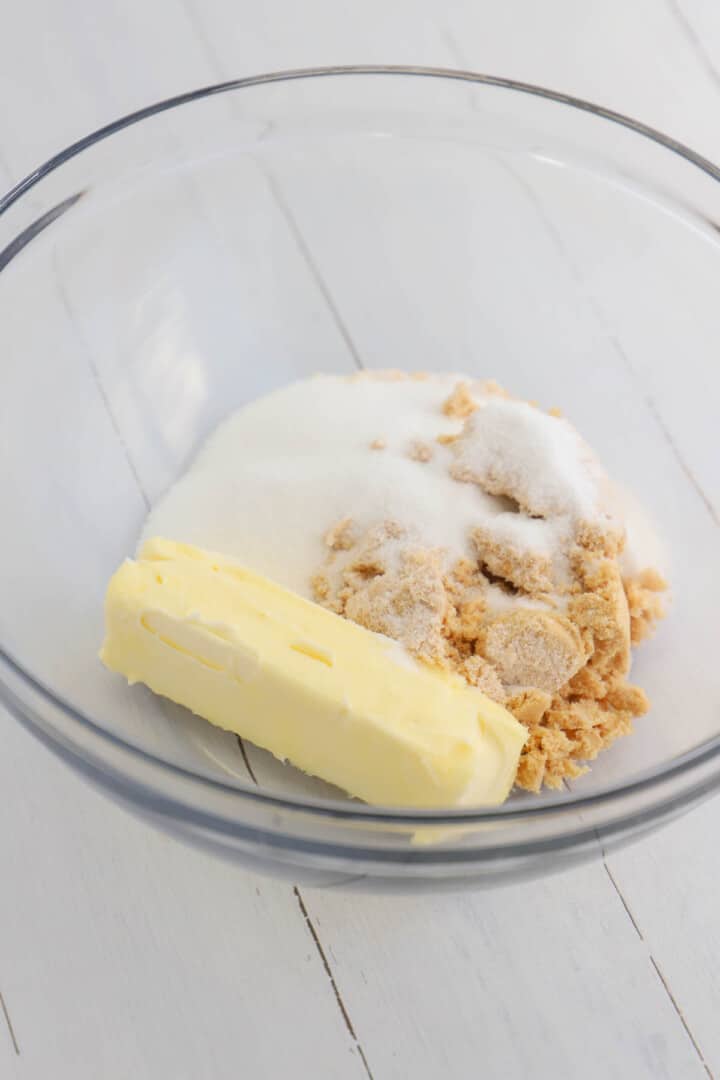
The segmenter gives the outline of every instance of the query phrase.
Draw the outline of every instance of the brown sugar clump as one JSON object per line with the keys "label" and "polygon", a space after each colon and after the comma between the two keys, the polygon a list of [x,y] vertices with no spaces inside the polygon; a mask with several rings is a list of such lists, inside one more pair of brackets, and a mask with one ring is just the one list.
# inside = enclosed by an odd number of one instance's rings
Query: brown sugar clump
{"label": "brown sugar clump", "polygon": [[414,441],[409,448],[409,457],[417,462],[426,463],[432,459],[433,453],[433,448],[427,443],[420,441]]}
{"label": "brown sugar clump", "polygon": [[573,741],[562,729],[539,724],[528,725],[530,734],[521,756],[516,777],[516,784],[527,790],[539,792],[544,784],[552,788],[561,788],[563,780],[577,777],[587,770],[585,766],[579,765],[573,755]]}
{"label": "brown sugar clump", "polygon": [[490,663],[478,655],[472,655],[459,662],[458,669],[471,685],[475,686],[492,699],[501,704],[505,704],[507,695],[500,679],[497,673]]}
{"label": "brown sugar clump", "polygon": [[477,645],[478,650],[493,666],[505,686],[531,687],[537,690],[554,693],[572,677],[586,661],[587,655],[581,635],[573,623],[563,616],[549,612],[525,608],[520,608],[493,618],[485,624],[480,633]]}
{"label": "brown sugar clump", "polygon": [[518,784],[533,791],[539,791],[542,784],[554,788],[561,788],[563,780],[581,775],[587,768],[577,763],[592,760],[617,738],[632,732],[632,718],[647,711],[647,700],[642,692],[634,687],[623,687],[609,693],[605,699],[580,698],[569,700],[557,697],[538,723],[528,725],[531,732],[522,756],[517,779]]}
{"label": "brown sugar clump", "polygon": [[599,696],[602,687],[606,682],[626,675],[630,666],[630,620],[627,602],[617,562],[605,557],[598,559],[588,555],[580,565],[579,581],[583,591],[571,598],[568,605],[568,614],[582,634],[590,649],[590,657],[586,671],[580,674],[571,690],[576,693],[589,693]]}
{"label": "brown sugar clump", "polygon": [[667,584],[660,574],[655,569],[646,569],[634,578],[626,579],[624,584],[629,612],[631,639],[633,646],[653,635],[657,622],[665,615],[665,595]]}
{"label": "brown sugar clump", "polygon": [[552,695],[544,691],[533,689],[525,689],[511,696],[507,702],[507,706],[520,721],[529,727],[540,724],[544,715],[552,702]]}
{"label": "brown sugar clump", "polygon": [[313,598],[317,603],[324,604],[330,600],[330,583],[326,573],[319,571],[311,579],[311,587]]}
{"label": "brown sugar clump", "polygon": [[480,389],[484,395],[506,399],[510,398],[510,393],[493,379],[489,379],[483,381],[480,385]]}
{"label": "brown sugar clump", "polygon": [[464,642],[474,643],[478,639],[487,616],[486,602],[482,594],[471,591],[468,595],[457,600],[456,604],[452,606],[451,613],[446,620],[446,636],[457,643]]}
{"label": "brown sugar clump", "polygon": [[453,391],[443,404],[442,409],[443,413],[447,416],[456,419],[465,419],[478,408],[477,402],[473,399],[468,382],[458,382]]}
{"label": "brown sugar clump", "polygon": [[508,544],[499,543],[487,528],[477,527],[471,531],[471,538],[481,564],[493,575],[512,585],[516,590],[522,590],[530,595],[545,594],[551,593],[554,589],[552,561],[547,557],[532,552],[520,551]]}
{"label": "brown sugar clump", "polygon": [[335,551],[346,550],[350,550],[354,544],[353,527],[353,522],[348,516],[329,528],[324,536],[326,546]]}
{"label": "brown sugar clump", "polygon": [[434,664],[441,663],[445,652],[442,628],[447,602],[439,560],[430,552],[408,552],[401,556],[398,566],[372,578],[346,598],[343,613],[349,618],[370,630],[385,634],[401,642],[418,658]]}

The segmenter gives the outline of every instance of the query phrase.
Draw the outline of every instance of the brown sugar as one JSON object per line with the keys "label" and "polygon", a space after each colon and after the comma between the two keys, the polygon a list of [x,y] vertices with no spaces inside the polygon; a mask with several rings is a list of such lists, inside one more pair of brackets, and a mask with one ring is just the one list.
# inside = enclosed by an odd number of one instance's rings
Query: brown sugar
{"label": "brown sugar", "polygon": [[[498,613],[487,606],[488,578],[472,560],[459,560],[450,573],[443,572],[441,552],[404,545],[404,532],[396,523],[387,522],[355,543],[334,589],[327,572],[318,572],[313,581],[314,599],[369,629],[395,638],[420,660],[456,672],[507,708],[528,728],[529,736],[518,768],[517,785],[533,791],[562,785],[563,780],[579,776],[600,751],[631,730],[632,718],[643,714],[649,705],[643,691],[627,683],[630,640],[630,619],[617,565],[613,560],[591,558],[564,613],[524,606],[520,595],[511,611]],[[338,542],[350,535],[345,521],[329,534]],[[657,599],[655,578],[642,587]],[[388,539],[397,547],[389,556]]]}
{"label": "brown sugar", "polygon": [[334,551],[345,550],[349,550],[352,548],[354,541],[352,520],[347,516],[327,530],[324,538],[327,546]]}
{"label": "brown sugar", "polygon": [[409,456],[411,459],[421,463],[427,463],[432,459],[433,453],[433,449],[431,445],[425,442],[419,441],[415,441],[410,445],[409,452]]}
{"label": "brown sugar", "polygon": [[478,405],[472,396],[469,384],[465,382],[458,382],[450,395],[444,403],[442,407],[442,412],[447,416],[456,419],[465,419],[478,408]]}
{"label": "brown sugar", "polygon": [[[573,520],[566,515],[552,535],[553,550],[514,547],[489,519],[467,529],[467,555],[449,560],[446,553],[390,518],[362,531],[346,516],[324,534],[329,555],[312,580],[313,597],[321,604],[374,631],[389,635],[422,661],[458,674],[506,707],[528,728],[528,738],[520,760],[515,783],[531,791],[560,787],[565,780],[581,775],[598,753],[631,730],[633,718],[646,713],[649,703],[643,691],[627,682],[632,648],[648,636],[664,613],[665,582],[654,569],[623,580],[619,564],[624,541],[621,527],[611,519]],[[498,475],[466,473],[450,461],[447,469],[459,483],[475,482],[486,495],[497,496],[498,517],[520,514],[527,523],[526,536],[535,536],[535,517],[552,518],[552,508],[537,508],[538,493],[519,491]],[[459,381],[441,407],[442,415],[472,424],[483,416],[467,382]],[[410,456],[421,462],[429,461],[433,451],[428,443],[411,444]],[[485,383],[481,391],[487,395],[508,398],[500,386]],[[459,435],[438,435],[438,446],[453,445]],[[502,498],[514,500],[513,507],[503,505]]]}
{"label": "brown sugar", "polygon": [[[442,663],[445,651],[442,629],[447,603],[440,563],[433,552],[405,550],[400,557],[398,566],[372,576],[362,587],[349,592],[344,598],[343,614],[368,629],[385,634],[404,644],[416,657],[430,663]],[[351,573],[358,573],[357,565]]]}
{"label": "brown sugar", "polygon": [[634,578],[626,579],[624,583],[629,612],[631,640],[634,646],[653,635],[657,623],[665,613],[665,593],[667,589],[667,583],[655,569],[646,569]]}
{"label": "brown sugar", "polygon": [[515,610],[490,618],[481,629],[476,642],[476,649],[494,668],[505,687],[522,686],[553,693],[559,690],[584,664],[588,657],[581,634],[573,623],[564,616],[549,612],[519,607]]}
{"label": "brown sugar", "polygon": [[554,588],[552,562],[547,556],[525,551],[521,551],[509,544],[498,541],[486,527],[476,526],[471,533],[471,538],[481,565],[494,576],[510,583],[515,589],[524,591],[531,595],[552,593]]}

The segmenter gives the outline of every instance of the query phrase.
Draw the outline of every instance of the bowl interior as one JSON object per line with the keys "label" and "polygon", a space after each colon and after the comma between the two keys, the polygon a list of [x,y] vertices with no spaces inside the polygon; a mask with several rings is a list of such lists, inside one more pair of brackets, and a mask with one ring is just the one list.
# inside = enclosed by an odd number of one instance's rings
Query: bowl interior
{"label": "bowl interior", "polygon": [[[639,649],[633,675],[652,697],[652,711],[574,787],[591,793],[661,766],[718,733],[720,690],[716,648],[720,588],[717,505],[720,491],[707,372],[717,364],[720,196],[717,181],[668,150],[604,118],[498,87],[448,81],[359,77],[257,87],[209,98],[145,120],[84,152],[31,190],[1,221],[3,245],[29,227],[33,237],[5,267],[0,279],[2,535],[0,637],[4,648],[36,679],[101,725],[163,758],[201,773],[247,782],[247,765],[236,739],[108,674],[98,662],[105,583],[120,560],[132,552],[147,510],[188,463],[205,436],[226,413],[276,386],[317,371],[351,372],[356,366],[457,371],[496,379],[516,394],[561,408],[596,449],[612,475],[641,498],[669,550],[672,610],[655,639]],[[337,796],[335,791],[248,746],[247,759],[258,783],[276,790]]]}

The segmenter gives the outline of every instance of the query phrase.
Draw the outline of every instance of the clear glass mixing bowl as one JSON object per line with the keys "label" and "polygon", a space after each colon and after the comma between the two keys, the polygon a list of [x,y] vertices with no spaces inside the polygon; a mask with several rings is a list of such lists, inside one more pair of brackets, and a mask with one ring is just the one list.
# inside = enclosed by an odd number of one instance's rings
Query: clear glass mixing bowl
{"label": "clear glass mixing bowl", "polygon": [[[3,506],[0,568],[0,684],[4,704],[54,751],[114,798],[161,827],[263,871],[307,882],[374,890],[479,886],[548,872],[649,830],[706,797],[720,782],[720,682],[717,643],[720,484],[716,434],[720,316],[720,172],[698,155],[634,121],[539,88],[459,72],[357,68],[287,73],[248,79],[187,94],[118,121],[64,151],[22,182],[0,202],[0,488]],[[653,711],[562,794],[518,795],[493,811],[404,812],[363,806],[223,733],[107,673],[98,662],[104,586],[119,561],[131,552],[147,509],[187,464],[204,437],[231,408],[312,370],[349,372],[356,366],[462,371],[497,379],[519,395],[563,408],[599,452],[613,475],[641,495],[671,552],[674,601],[669,619],[638,655],[634,676],[653,698]]]}

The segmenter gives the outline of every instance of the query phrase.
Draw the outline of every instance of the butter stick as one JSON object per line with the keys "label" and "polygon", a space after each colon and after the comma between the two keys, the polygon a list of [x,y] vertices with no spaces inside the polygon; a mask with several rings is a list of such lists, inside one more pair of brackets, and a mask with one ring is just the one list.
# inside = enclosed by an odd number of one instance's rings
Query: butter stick
{"label": "butter stick", "polygon": [[500,804],[512,787],[526,730],[508,711],[459,678],[414,662],[397,643],[348,621],[217,554],[158,538],[146,542],[137,561],[126,560],[111,579],[106,596],[106,636],[100,656],[107,667],[186,707],[217,726],[236,733],[311,774],[321,778],[370,803],[411,807],[441,807]]}

